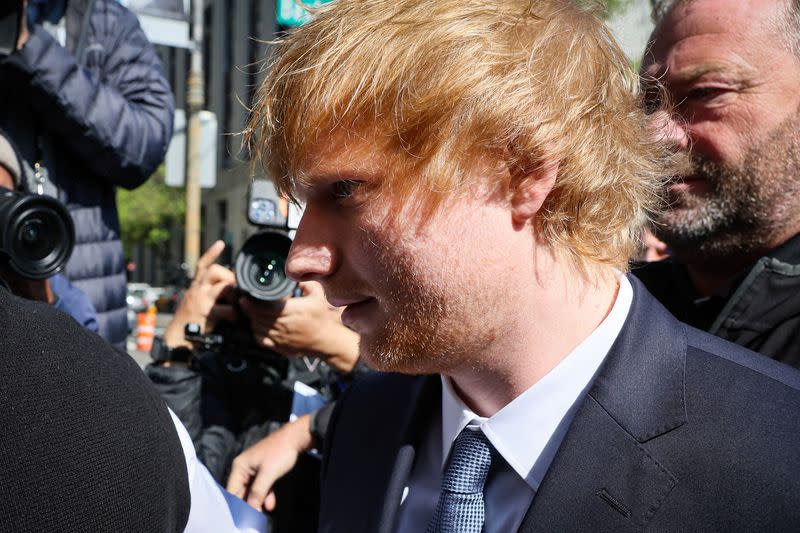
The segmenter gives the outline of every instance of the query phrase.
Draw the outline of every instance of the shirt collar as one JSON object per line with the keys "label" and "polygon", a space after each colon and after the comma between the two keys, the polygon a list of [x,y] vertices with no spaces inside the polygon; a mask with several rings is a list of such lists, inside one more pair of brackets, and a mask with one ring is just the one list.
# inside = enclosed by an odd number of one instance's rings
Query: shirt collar
{"label": "shirt collar", "polygon": [[442,376],[442,467],[446,461],[455,438],[468,424],[479,427],[502,457],[534,490],[538,489],[543,473],[538,467],[534,475],[534,466],[542,453],[566,417],[572,417],[572,408],[588,388],[623,326],[631,305],[633,294],[632,288],[626,276],[621,275],[618,294],[610,312],[597,328],[549,373],[490,418],[479,417],[455,393],[449,379]]}

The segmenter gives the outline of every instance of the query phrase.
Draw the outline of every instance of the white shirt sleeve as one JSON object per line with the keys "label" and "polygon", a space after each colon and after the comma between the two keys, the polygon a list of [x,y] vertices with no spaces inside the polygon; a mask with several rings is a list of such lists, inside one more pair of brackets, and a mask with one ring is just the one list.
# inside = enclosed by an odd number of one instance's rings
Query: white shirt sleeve
{"label": "white shirt sleeve", "polygon": [[209,532],[220,533],[234,532],[251,533],[267,533],[267,519],[265,515],[257,511],[235,496],[229,493],[215,481],[208,470],[197,458],[190,436],[176,415],[170,409],[170,414],[181,442],[186,463],[191,499],[190,515],[184,533],[205,533]]}

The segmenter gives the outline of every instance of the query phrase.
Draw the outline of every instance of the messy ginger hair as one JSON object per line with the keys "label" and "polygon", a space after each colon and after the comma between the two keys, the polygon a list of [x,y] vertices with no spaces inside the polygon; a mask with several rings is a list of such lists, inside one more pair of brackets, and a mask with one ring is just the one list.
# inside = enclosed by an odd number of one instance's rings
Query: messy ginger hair
{"label": "messy ginger hair", "polygon": [[[636,73],[594,8],[568,0],[337,0],[316,12],[314,19],[276,43],[265,80],[260,88],[246,134],[252,150],[282,194],[293,199],[297,185],[308,185],[300,167],[314,144],[340,130],[370,132],[378,146],[392,149],[407,168],[391,174],[379,187],[392,190],[391,198],[408,198],[415,192],[437,199],[468,188],[469,167],[476,154],[491,154],[508,168],[525,169],[522,175],[531,177],[540,166],[555,159],[559,165],[556,181],[534,224],[542,240],[582,264],[612,265],[624,269],[639,245],[641,229],[660,202],[668,151],[652,134],[641,101]],[[504,173],[511,191],[515,173]]]}

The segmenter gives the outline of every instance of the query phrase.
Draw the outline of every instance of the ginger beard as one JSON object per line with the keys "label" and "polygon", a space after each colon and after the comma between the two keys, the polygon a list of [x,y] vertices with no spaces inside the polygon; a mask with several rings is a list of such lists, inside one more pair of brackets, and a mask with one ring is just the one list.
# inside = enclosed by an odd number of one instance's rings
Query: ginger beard
{"label": "ginger beard", "polygon": [[692,164],[687,176],[706,180],[711,190],[698,194],[690,190],[680,191],[668,191],[669,208],[660,217],[653,232],[677,252],[678,256],[705,257],[723,257],[733,254],[745,254],[761,250],[777,235],[800,217],[800,110],[773,128],[765,138],[747,150],[739,164],[729,164],[710,161],[701,154],[692,154]]}
{"label": "ginger beard", "polygon": [[[496,280],[496,272],[485,264],[487,248],[477,241],[469,242],[475,230],[458,231],[451,222],[440,220],[426,225],[422,232],[408,229],[410,225],[393,222],[381,224],[378,232],[367,230],[363,234],[364,252],[374,272],[371,290],[378,302],[380,310],[373,319],[373,327],[361,334],[360,353],[370,365],[380,370],[416,374],[445,373],[449,370],[466,365],[475,366],[481,354],[497,337],[496,315],[486,317],[499,307],[488,302],[501,293],[489,288]],[[454,231],[465,237],[460,241],[454,237]],[[462,220],[466,227],[473,221]]]}

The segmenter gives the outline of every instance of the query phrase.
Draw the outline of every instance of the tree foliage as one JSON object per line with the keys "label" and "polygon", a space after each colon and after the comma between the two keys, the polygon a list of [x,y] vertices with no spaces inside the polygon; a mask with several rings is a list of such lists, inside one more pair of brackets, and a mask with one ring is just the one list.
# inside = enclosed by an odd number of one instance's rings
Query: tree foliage
{"label": "tree foliage", "polygon": [[601,0],[606,9],[606,17],[609,18],[615,15],[620,14],[625,11],[626,8],[630,6],[632,0]]}
{"label": "tree foliage", "polygon": [[157,246],[170,240],[170,229],[175,223],[183,220],[185,212],[185,198],[183,189],[166,186],[164,182],[164,169],[163,164],[146,183],[132,191],[118,189],[117,202],[121,227],[122,239],[127,251],[132,244],[143,244],[147,246]]}

